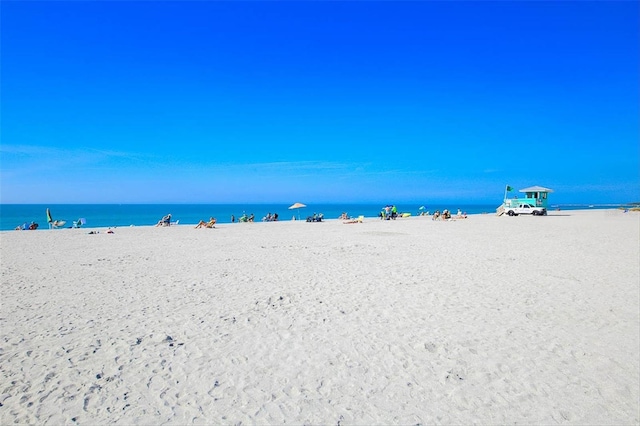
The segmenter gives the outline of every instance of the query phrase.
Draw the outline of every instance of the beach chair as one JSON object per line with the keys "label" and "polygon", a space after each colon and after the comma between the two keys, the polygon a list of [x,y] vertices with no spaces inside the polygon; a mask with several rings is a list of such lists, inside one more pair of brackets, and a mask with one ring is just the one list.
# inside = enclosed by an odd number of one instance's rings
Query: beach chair
{"label": "beach chair", "polygon": [[86,223],[86,219],[84,218],[80,218],[77,220],[72,222],[72,227],[75,228],[79,228],[85,225]]}

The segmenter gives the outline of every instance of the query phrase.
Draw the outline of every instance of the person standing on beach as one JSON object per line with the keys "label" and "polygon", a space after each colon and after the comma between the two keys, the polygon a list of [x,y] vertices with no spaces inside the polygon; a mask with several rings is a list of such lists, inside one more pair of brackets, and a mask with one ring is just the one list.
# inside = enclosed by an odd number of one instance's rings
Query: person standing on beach
{"label": "person standing on beach", "polygon": [[235,221],[235,216],[233,215],[231,215],[231,223],[234,223]]}

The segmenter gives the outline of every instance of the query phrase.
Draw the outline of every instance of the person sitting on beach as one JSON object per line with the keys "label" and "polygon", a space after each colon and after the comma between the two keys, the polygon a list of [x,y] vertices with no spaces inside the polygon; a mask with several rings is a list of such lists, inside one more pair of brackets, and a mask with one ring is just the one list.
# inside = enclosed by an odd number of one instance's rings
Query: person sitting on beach
{"label": "person sitting on beach", "polygon": [[339,218],[341,220],[349,220],[350,218],[347,213],[348,212],[343,212]]}
{"label": "person sitting on beach", "polygon": [[208,222],[204,222],[203,220],[200,220],[198,224],[197,224],[195,228],[197,229],[200,228],[215,228],[216,219],[213,217],[212,216]]}
{"label": "person sitting on beach", "polygon": [[363,223],[364,217],[365,216],[360,216],[357,218],[349,218],[345,221],[343,221],[343,224],[348,224]]}
{"label": "person sitting on beach", "polygon": [[15,229],[16,230],[26,230],[28,227],[27,223],[25,221],[22,225],[18,225]]}
{"label": "person sitting on beach", "polygon": [[266,221],[277,221],[277,213],[274,213],[273,216],[270,212],[261,220]]}
{"label": "person sitting on beach", "polygon": [[170,226],[171,216],[171,214],[167,214],[169,215],[164,216],[157,224],[156,226]]}
{"label": "person sitting on beach", "polygon": [[324,216],[323,213],[318,214],[314,212],[312,216],[307,217],[307,222],[320,222],[322,221]]}
{"label": "person sitting on beach", "polygon": [[38,223],[36,223],[32,221],[29,225],[28,228],[30,230],[35,230],[39,227]]}
{"label": "person sitting on beach", "polygon": [[440,217],[440,211],[438,210],[436,210],[433,215],[432,218],[432,220],[438,220]]}

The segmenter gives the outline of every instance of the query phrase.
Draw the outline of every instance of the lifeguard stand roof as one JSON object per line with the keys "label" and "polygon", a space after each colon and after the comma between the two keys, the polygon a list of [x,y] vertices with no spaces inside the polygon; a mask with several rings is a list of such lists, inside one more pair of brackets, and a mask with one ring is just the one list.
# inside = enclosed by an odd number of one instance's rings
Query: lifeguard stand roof
{"label": "lifeguard stand roof", "polygon": [[523,188],[525,189],[521,189],[518,191],[522,193],[531,192],[546,192],[550,193],[554,191],[551,189],[539,186],[531,186],[533,187]]}

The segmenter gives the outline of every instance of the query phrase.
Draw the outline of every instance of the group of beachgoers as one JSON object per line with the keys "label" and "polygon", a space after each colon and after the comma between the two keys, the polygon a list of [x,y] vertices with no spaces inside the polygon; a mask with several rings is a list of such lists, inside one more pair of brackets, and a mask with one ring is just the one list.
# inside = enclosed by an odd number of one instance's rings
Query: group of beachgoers
{"label": "group of beachgoers", "polygon": [[[231,224],[236,222],[240,223],[255,222],[255,217],[254,212],[249,215],[244,213],[236,220],[235,214],[231,216]],[[278,221],[279,217],[278,213],[274,213],[268,212],[267,215],[262,218],[262,222],[269,222]]]}
{"label": "group of beachgoers", "polygon": [[[67,222],[64,220],[54,220],[49,208],[47,208],[46,213],[47,221],[49,225],[49,228],[53,229],[60,228],[64,227]],[[39,228],[39,224],[34,221],[29,222],[24,222],[13,229],[21,231],[24,230],[36,230]],[[72,222],[72,225],[68,228],[79,228],[87,222],[84,218],[80,218],[77,220]]]}
{"label": "group of beachgoers", "polygon": [[[448,209],[445,209],[441,212],[437,209],[432,216],[432,220],[441,220],[462,219],[467,218],[467,213],[458,209],[457,213],[454,218]],[[394,220],[399,216],[403,215],[399,214],[395,205],[386,205],[378,215],[381,220]],[[243,223],[255,221],[255,216],[252,212],[249,216],[245,213],[237,219],[233,214],[231,217],[231,223]],[[194,228],[214,228],[217,221],[213,216],[207,221],[201,220]],[[179,222],[171,222],[172,217],[170,213],[159,220],[156,226],[170,226]],[[325,219],[323,213],[314,213],[306,218],[306,222],[321,222]],[[269,213],[261,219],[264,222],[278,221],[278,213]],[[344,211],[338,219],[343,220],[349,220],[352,218]],[[428,211],[419,213],[420,216],[429,215]],[[36,223],[34,228],[29,227],[29,229],[36,229],[38,225]],[[27,229],[19,227],[15,229]],[[353,223],[361,221],[357,220]],[[20,226],[26,226],[26,222],[25,224]]]}
{"label": "group of beachgoers", "polygon": [[397,209],[395,205],[386,205],[381,211],[378,216],[379,216],[381,220],[394,220],[397,218],[398,214]]}
{"label": "group of beachgoers", "polygon": [[[244,223],[253,222],[255,221],[255,217],[254,213],[249,214],[251,215],[246,215],[246,213],[242,213],[244,214],[238,218],[237,222],[240,223]],[[236,222],[234,214],[233,216],[232,214],[231,219],[232,223]]]}
{"label": "group of beachgoers", "polygon": [[270,212],[264,217],[263,217],[262,221],[265,222],[277,221],[278,219],[278,215],[277,213],[271,214]]}
{"label": "group of beachgoers", "polygon": [[322,222],[324,218],[323,212],[318,214],[314,212],[312,216],[308,216],[306,220],[308,222]]}
{"label": "group of beachgoers", "polygon": [[[381,211],[378,216],[383,220],[396,219],[399,215],[395,205],[387,205]],[[441,213],[438,209],[432,216],[432,220],[444,220],[453,219],[449,210],[445,209]],[[172,214],[166,214],[157,223],[155,227],[177,225],[178,221],[172,223]],[[210,217],[208,221],[201,220],[194,228],[215,228],[216,218]],[[248,215],[244,214],[236,220],[234,215],[231,216],[231,223],[239,222],[254,222],[255,218],[254,213]],[[35,222],[28,223],[26,222],[14,228],[17,230],[33,230],[38,229],[39,225]],[[321,213],[314,213],[306,218],[306,222],[322,222],[325,216]],[[278,221],[278,213],[269,213],[261,219],[264,222]],[[64,225],[65,221],[56,221],[51,221],[51,227],[56,228]],[[84,219],[80,219],[74,222],[72,227],[79,228],[85,223]],[[466,218],[467,214],[458,209],[456,219]],[[351,219],[347,213],[343,212],[338,219],[343,220],[347,220]],[[421,212],[420,215],[429,215],[429,211]]]}
{"label": "group of beachgoers", "polygon": [[[255,222],[255,216],[252,212],[249,216],[244,212],[239,218],[236,218],[235,215],[231,215],[231,224],[236,222],[240,223]],[[214,228],[217,221],[217,219],[211,216],[208,221],[200,220],[198,224],[194,227],[197,229],[200,228]],[[160,219],[155,226],[157,227],[164,226],[169,226],[178,224],[178,221],[172,222],[172,214],[168,214]],[[278,221],[278,213],[273,213],[273,215],[270,211],[267,215],[262,218],[262,221],[267,222],[274,221]]]}
{"label": "group of beachgoers", "polygon": [[[432,220],[450,220],[452,219],[452,215],[450,211],[447,209],[443,209],[442,213],[438,210],[435,211],[432,217]],[[458,210],[455,219],[462,219],[467,218],[467,212],[462,212],[459,208]]]}
{"label": "group of beachgoers", "polygon": [[[168,227],[172,225],[177,225],[179,222],[179,220],[172,222],[172,214],[167,214],[160,219],[155,226],[158,227]],[[194,228],[215,228],[216,219],[214,217],[210,217],[209,221],[205,221],[201,220],[199,222]]]}
{"label": "group of beachgoers", "polygon": [[32,221],[30,224],[27,224],[27,222],[22,223],[24,224],[19,225],[14,229],[17,230],[36,230],[39,226],[39,224],[35,222]]}
{"label": "group of beachgoers", "polygon": [[[29,223],[25,222],[22,224],[13,229],[20,231],[23,230],[37,230],[39,227],[39,223],[32,221]],[[54,220],[49,222],[50,228],[54,229],[59,228],[63,228],[67,222],[63,220]],[[73,221],[71,226],[68,228],[80,228],[86,222],[82,219],[78,219],[77,221]]]}
{"label": "group of beachgoers", "polygon": [[[14,230],[36,230],[39,228],[39,224],[33,221],[29,223],[25,222],[22,224],[17,226]],[[51,229],[63,228],[67,222],[62,220],[54,220],[49,223]],[[77,220],[72,222],[72,226],[67,228],[80,228],[87,223],[83,218]]]}

